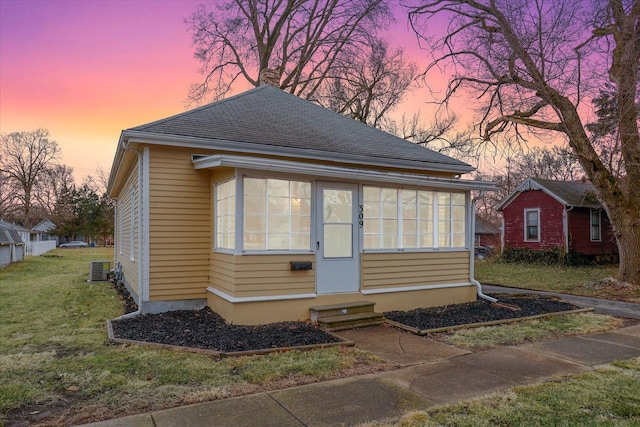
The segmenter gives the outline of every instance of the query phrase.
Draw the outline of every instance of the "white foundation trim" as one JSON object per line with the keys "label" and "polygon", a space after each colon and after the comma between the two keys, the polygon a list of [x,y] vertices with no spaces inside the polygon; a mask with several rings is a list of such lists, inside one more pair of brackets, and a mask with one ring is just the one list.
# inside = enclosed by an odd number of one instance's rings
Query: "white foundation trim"
{"label": "white foundation trim", "polygon": [[235,303],[252,302],[273,301],[288,300],[303,299],[307,299],[316,298],[317,294],[313,293],[307,294],[279,295],[273,296],[240,297],[234,297],[227,294],[219,290],[212,287],[208,287],[207,291],[212,293],[229,302]]}
{"label": "white foundation trim", "polygon": [[441,284],[437,285],[425,285],[409,287],[382,288],[379,289],[361,290],[361,294],[366,295],[373,294],[390,293],[399,292],[416,291],[434,289],[440,289],[461,287],[474,286],[471,282],[466,282],[464,283]]}

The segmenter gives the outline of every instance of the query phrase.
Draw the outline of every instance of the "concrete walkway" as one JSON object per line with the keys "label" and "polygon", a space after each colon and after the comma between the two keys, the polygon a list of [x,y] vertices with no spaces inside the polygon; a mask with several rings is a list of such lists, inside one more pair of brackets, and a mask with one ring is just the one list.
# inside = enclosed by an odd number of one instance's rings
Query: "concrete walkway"
{"label": "concrete walkway", "polygon": [[407,411],[425,409],[438,405],[457,402],[522,385],[537,383],[557,375],[570,374],[591,370],[597,365],[640,356],[640,324],[610,332],[573,337],[521,346],[504,347],[477,353],[472,353],[390,327],[381,326],[340,332],[342,336],[355,340],[356,347],[370,351],[384,359],[403,364],[404,368],[394,371],[336,380],[235,398],[181,407],[92,424],[93,427],[105,427],[234,426],[351,426],[370,421],[396,419]]}

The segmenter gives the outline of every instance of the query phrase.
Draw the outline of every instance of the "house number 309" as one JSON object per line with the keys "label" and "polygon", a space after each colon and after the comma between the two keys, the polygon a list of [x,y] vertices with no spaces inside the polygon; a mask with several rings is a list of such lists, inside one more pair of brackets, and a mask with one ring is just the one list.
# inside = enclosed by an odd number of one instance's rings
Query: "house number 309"
{"label": "house number 309", "polygon": [[358,223],[360,228],[363,228],[363,219],[364,217],[363,210],[364,212],[363,205],[359,205]]}

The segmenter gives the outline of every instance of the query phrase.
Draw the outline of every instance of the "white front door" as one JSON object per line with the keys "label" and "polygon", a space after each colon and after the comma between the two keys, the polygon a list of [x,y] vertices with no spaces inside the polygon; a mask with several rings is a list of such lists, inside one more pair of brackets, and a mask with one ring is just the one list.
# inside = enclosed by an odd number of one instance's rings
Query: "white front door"
{"label": "white front door", "polygon": [[317,241],[316,272],[317,294],[324,294],[357,292],[359,288],[359,253],[358,222],[358,186],[354,184],[328,183],[318,183],[317,189],[316,230]]}

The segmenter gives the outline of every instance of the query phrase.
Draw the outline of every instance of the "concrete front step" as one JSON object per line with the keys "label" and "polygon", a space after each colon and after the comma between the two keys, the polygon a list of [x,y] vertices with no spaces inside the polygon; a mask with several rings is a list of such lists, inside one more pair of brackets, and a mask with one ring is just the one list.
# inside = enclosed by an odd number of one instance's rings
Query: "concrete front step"
{"label": "concrete front step", "polygon": [[364,312],[366,313],[344,314],[320,318],[317,322],[319,327],[329,331],[335,331],[370,326],[377,326],[382,324],[384,319],[383,314],[372,312]]}
{"label": "concrete front step", "polygon": [[360,313],[373,313],[375,302],[363,301],[358,301],[356,302],[351,302],[338,304],[317,306],[313,306],[309,308],[310,312],[310,320],[313,322],[318,322],[320,318],[331,317],[343,315],[348,315]]}

